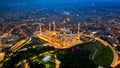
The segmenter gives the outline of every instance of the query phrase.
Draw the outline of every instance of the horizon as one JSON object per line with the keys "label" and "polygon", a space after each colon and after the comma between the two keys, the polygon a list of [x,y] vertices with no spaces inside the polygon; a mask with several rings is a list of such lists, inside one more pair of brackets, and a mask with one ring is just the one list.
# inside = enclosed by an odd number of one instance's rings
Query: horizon
{"label": "horizon", "polygon": [[[31,4],[35,6],[38,5],[47,5],[60,4],[73,4],[73,5],[77,3],[78,5],[84,3],[86,3],[82,6],[86,5],[85,6],[89,4],[90,3],[94,3],[99,5],[99,3],[107,5],[109,4],[114,5],[116,4],[110,4],[112,3],[119,3],[120,1],[120,0],[39,0],[33,1],[35,0],[28,0],[30,1],[26,0],[11,0],[13,1],[5,0],[1,0],[0,3],[0,5],[2,8],[7,7],[8,7],[8,8],[12,6],[16,6],[21,5],[19,6],[23,5],[26,6],[30,6]],[[118,4],[118,5],[119,5],[120,4]]]}

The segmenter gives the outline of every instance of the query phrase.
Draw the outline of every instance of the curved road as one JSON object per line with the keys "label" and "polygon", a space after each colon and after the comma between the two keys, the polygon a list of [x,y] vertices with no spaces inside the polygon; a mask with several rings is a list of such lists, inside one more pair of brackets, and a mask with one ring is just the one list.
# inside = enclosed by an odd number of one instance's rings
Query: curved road
{"label": "curved road", "polygon": [[[88,35],[84,34],[83,36],[87,37],[92,38],[100,42],[104,45],[109,47],[112,51],[114,56],[113,60],[110,66],[112,67],[116,67],[119,63],[120,65],[120,61],[118,59],[119,57],[117,51],[107,42],[100,38],[96,37],[95,37],[92,35]],[[31,40],[31,38],[27,39],[29,40],[22,40],[14,45],[15,46],[11,47],[11,49],[13,52],[17,51],[17,50],[25,45],[26,44],[30,42]],[[23,45],[23,44],[24,44],[24,45]]]}
{"label": "curved road", "polygon": [[84,36],[91,38],[93,38],[98,41],[102,43],[104,45],[110,47],[111,51],[112,50],[114,57],[114,58],[110,66],[112,67],[116,67],[119,63],[120,65],[119,57],[117,51],[107,42],[100,38],[96,37],[95,37],[92,35],[85,35],[84,33]]}

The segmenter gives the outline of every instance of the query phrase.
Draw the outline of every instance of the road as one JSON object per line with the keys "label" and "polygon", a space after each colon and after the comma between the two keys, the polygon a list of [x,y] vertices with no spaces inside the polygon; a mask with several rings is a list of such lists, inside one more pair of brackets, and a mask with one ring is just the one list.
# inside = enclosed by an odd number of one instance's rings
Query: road
{"label": "road", "polygon": [[[112,51],[113,52],[113,56],[114,56],[113,61],[112,61],[111,65],[110,65],[111,67],[116,67],[118,64],[120,64],[119,57],[117,51],[107,42],[106,41],[98,37],[95,37],[93,35],[86,35],[85,33],[83,36],[87,37],[92,38],[102,43],[104,46],[108,46]],[[55,45],[55,47],[58,47],[58,48],[67,48],[72,46],[66,46],[66,47],[61,46],[61,44],[58,43],[58,42],[54,42],[55,40],[54,41],[53,40],[51,40],[51,38],[48,37],[48,36],[45,36],[45,35],[40,35],[40,36],[38,36],[40,39],[42,39],[46,41],[50,42],[51,45]],[[29,43],[31,41],[31,38],[28,39],[28,40],[22,40],[17,43],[13,47],[11,47],[11,49],[13,52],[17,51],[19,48],[23,47],[25,44]],[[71,45],[76,45],[76,42]],[[54,43],[53,42],[54,42]]]}
{"label": "road", "polygon": [[22,40],[17,43],[12,47],[9,49],[13,52],[15,52],[26,44],[30,42],[32,39],[30,38],[28,39]]}
{"label": "road", "polygon": [[112,62],[110,66],[112,67],[116,67],[119,63],[120,65],[119,57],[117,51],[112,47],[113,46],[109,44],[109,43],[102,39],[97,37],[95,37],[92,35],[86,35],[84,34],[85,37],[93,38],[98,41],[102,43],[103,45],[107,46],[112,50],[113,54],[114,57]]}
{"label": "road", "polygon": [[92,59],[93,61],[94,59],[94,58],[97,53],[98,49],[97,48],[93,54]]}

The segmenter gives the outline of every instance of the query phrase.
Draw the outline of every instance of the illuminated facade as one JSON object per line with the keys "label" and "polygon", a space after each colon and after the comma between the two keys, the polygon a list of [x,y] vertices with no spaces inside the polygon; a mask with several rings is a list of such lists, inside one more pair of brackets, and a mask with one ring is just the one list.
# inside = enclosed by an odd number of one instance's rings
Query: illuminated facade
{"label": "illuminated facade", "polygon": [[75,34],[73,34],[70,30],[65,28],[61,28],[59,31],[55,31],[55,26],[56,28],[55,23],[54,21],[53,26],[54,28],[52,32],[51,29],[51,25],[49,22],[49,30],[45,32],[41,32],[42,30],[42,28],[40,28],[40,34],[38,35],[40,39],[41,39],[47,42],[51,45],[57,48],[68,48],[77,44],[81,43],[80,36],[81,35],[80,30],[80,23],[78,23],[78,32]]}

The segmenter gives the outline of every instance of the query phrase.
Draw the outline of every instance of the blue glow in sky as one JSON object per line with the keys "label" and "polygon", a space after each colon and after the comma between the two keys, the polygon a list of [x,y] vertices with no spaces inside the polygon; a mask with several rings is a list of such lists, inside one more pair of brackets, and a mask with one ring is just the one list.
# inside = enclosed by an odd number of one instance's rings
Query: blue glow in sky
{"label": "blue glow in sky", "polygon": [[77,2],[75,1],[80,2],[120,2],[120,0],[0,0],[0,3],[15,2],[51,2],[49,3],[54,2]]}
{"label": "blue glow in sky", "polygon": [[[82,4],[82,6],[86,5],[84,6],[88,5],[88,3],[97,3],[96,6],[98,4],[99,6],[99,3],[106,4],[107,5],[109,3],[120,3],[120,0],[0,0],[0,7],[3,7],[1,8],[5,7],[16,6],[20,5],[29,6],[32,4],[33,6],[38,5],[47,5],[60,4],[67,4],[65,3],[70,4],[72,4],[73,5],[77,3],[78,5],[81,4]],[[83,3],[87,3],[87,4],[83,4]],[[110,5],[114,5],[116,4],[112,4]]]}

